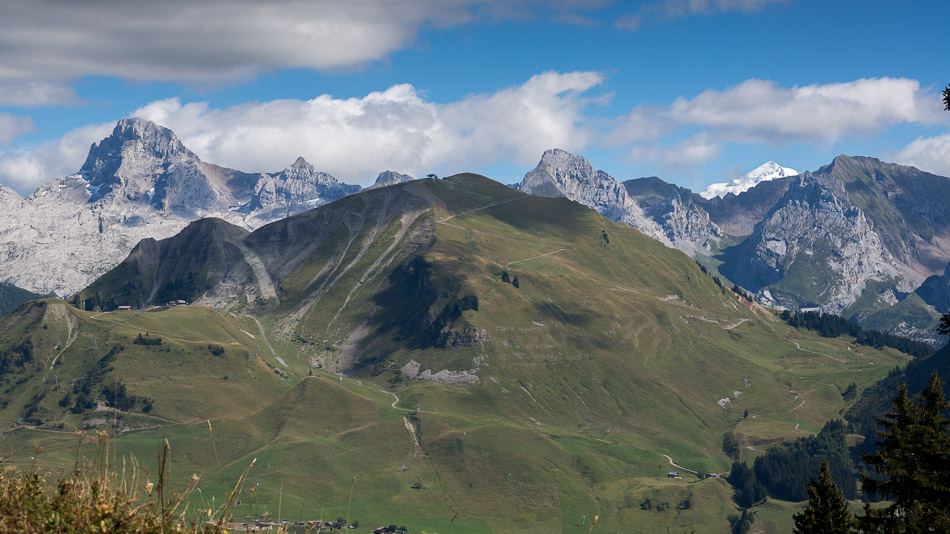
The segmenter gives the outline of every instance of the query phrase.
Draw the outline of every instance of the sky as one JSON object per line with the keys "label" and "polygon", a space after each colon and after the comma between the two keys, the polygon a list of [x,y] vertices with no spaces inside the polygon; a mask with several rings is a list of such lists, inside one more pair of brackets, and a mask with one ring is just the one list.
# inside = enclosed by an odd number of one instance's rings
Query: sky
{"label": "sky", "polygon": [[519,182],[549,148],[561,148],[583,156],[620,180],[653,175],[700,192],[711,183],[731,181],[768,160],[802,171],[819,169],[839,154],[872,156],[950,177],[950,113],[944,111],[939,93],[950,80],[950,57],[944,53],[950,3],[933,1],[683,0],[621,1],[599,0],[207,0],[98,0],[94,2],[0,0],[0,183],[27,196],[41,183],[79,171],[90,145],[109,135],[117,120],[135,115],[170,128],[204,161],[250,172],[278,172],[300,156],[344,182],[371,185],[380,171],[393,170],[419,176],[474,171],[506,183]]}

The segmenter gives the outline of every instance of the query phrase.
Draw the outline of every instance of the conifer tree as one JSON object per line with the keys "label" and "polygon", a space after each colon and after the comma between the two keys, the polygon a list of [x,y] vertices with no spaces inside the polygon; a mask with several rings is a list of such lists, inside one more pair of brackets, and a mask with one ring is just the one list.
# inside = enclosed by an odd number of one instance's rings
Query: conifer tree
{"label": "conifer tree", "polygon": [[795,527],[793,531],[796,534],[848,534],[852,532],[855,525],[855,519],[848,510],[847,503],[842,494],[832,479],[828,461],[823,461],[818,474],[818,481],[812,480],[807,487],[809,498],[809,503],[806,509],[794,516]]}
{"label": "conifer tree", "polygon": [[880,441],[876,443],[880,448],[876,453],[864,455],[865,461],[885,478],[879,480],[863,475],[864,490],[889,499],[893,502],[885,508],[875,509],[865,506],[866,516],[859,519],[864,532],[910,533],[925,532],[950,532],[950,421],[943,414],[950,406],[944,397],[942,382],[935,372],[928,387],[913,400],[909,399],[906,384],[900,387],[893,406],[893,412],[878,420]]}
{"label": "conifer tree", "polygon": [[938,335],[950,335],[950,312],[942,316],[938,325],[937,330]]}

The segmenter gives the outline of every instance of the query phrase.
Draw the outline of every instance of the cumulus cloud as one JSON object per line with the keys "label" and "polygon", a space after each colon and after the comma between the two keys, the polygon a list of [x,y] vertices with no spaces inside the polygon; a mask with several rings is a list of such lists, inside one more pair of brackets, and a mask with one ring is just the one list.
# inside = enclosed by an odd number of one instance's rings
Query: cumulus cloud
{"label": "cumulus cloud", "polygon": [[909,144],[894,157],[895,162],[914,166],[922,170],[943,176],[950,176],[950,133],[926,138],[919,138]]}
{"label": "cumulus cloud", "polygon": [[710,89],[691,99],[679,98],[670,106],[668,117],[679,123],[712,128],[737,140],[751,142],[785,143],[795,141],[833,143],[845,135],[872,133],[900,123],[926,123],[933,122],[935,101],[921,89],[918,80],[883,77],[842,83],[820,84],[783,88],[771,81],[752,79],[722,91]]}
{"label": "cumulus cloud", "polygon": [[0,112],[0,145],[5,145],[15,138],[25,133],[35,130],[31,117],[20,116],[8,113],[4,113]]}
{"label": "cumulus cloud", "polygon": [[[272,172],[282,169],[302,155],[315,166],[351,183],[369,183],[380,171],[389,169],[421,175],[431,172],[458,172],[498,162],[511,162],[526,166],[536,162],[545,149],[556,146],[571,150],[582,150],[596,133],[585,124],[583,110],[592,102],[585,94],[603,82],[603,76],[595,72],[545,73],[533,76],[524,83],[487,94],[474,94],[447,104],[430,102],[411,85],[403,84],[359,98],[337,99],[325,94],[309,100],[279,100],[215,109],[204,103],[181,103],[178,99],[158,100],[132,113],[136,116],[149,119],[172,129],[190,149],[196,152],[203,160],[251,172]],[[62,139],[35,149],[0,156],[0,182],[24,192],[49,179],[66,175],[79,169],[90,143],[109,135],[110,125],[96,125],[73,131]]]}
{"label": "cumulus cloud", "polygon": [[[778,146],[793,142],[829,145],[848,137],[875,134],[901,123],[932,124],[942,120],[938,100],[931,90],[922,88],[917,80],[885,77],[837,83],[782,87],[771,81],[751,79],[726,89],[708,89],[693,98],[680,97],[667,106],[637,107],[628,114],[611,122],[603,139],[610,147],[634,143],[629,155],[634,161],[655,163],[664,171],[679,171],[700,166],[719,157],[724,143],[759,144]],[[902,157],[907,161],[927,162],[932,168],[937,168],[939,158],[950,155],[950,150],[941,154],[937,148],[950,146],[945,137],[919,140],[904,150]],[[657,140],[674,136],[681,139],[671,145]]]}
{"label": "cumulus cloud", "polygon": [[636,162],[647,162],[657,166],[662,172],[675,174],[693,169],[718,158],[721,154],[722,148],[720,144],[712,140],[707,133],[699,133],[681,139],[671,145],[663,146],[655,144],[649,145],[635,145],[630,152],[630,159]]}
{"label": "cumulus cloud", "polygon": [[39,185],[51,179],[60,178],[78,171],[85,159],[91,144],[100,140],[109,135],[114,127],[114,122],[89,125],[74,129],[60,138],[30,149],[8,152],[0,155],[0,184],[13,188],[23,195],[28,195]]}
{"label": "cumulus cloud", "polygon": [[[769,144],[779,146],[793,142],[829,145],[849,136],[874,134],[896,125],[909,123],[932,124],[943,119],[938,100],[930,89],[921,88],[915,79],[883,77],[837,83],[782,87],[772,81],[751,79],[725,89],[708,89],[693,98],[681,97],[665,106],[639,106],[626,115],[610,121],[603,138],[606,145],[617,146],[670,136],[691,135],[700,131],[705,136],[692,139],[716,138],[717,143]],[[652,148],[637,147],[638,159],[663,160],[659,155],[663,150],[653,143]],[[712,157],[718,156],[718,151],[706,149],[693,153]],[[699,162],[702,158],[694,157],[683,160]],[[687,148],[697,149],[701,146],[695,142]]]}

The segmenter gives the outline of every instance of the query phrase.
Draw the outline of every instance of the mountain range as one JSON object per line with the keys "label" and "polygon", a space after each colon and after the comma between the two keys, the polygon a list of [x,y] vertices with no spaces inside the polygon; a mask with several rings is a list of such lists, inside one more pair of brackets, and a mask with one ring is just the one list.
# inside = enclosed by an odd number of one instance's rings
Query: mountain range
{"label": "mountain range", "polygon": [[602,171],[595,171],[586,158],[551,149],[519,185],[521,190],[537,195],[566,197],[592,207],[610,219],[630,224],[665,244],[681,250],[714,268],[719,275],[753,293],[757,301],[769,306],[795,310],[816,309],[845,316],[889,332],[936,341],[933,330],[938,314],[946,312],[946,274],[950,259],[950,221],[945,201],[950,195],[950,180],[912,167],[886,163],[873,158],[841,156],[819,170],[787,176],[792,170],[766,164],[772,176],[737,194],[729,192],[722,196],[697,194],[654,177],[629,180],[622,183]]}
{"label": "mountain range", "polygon": [[[62,296],[74,293],[120,262],[139,241],[146,238],[164,238],[175,234],[192,221],[204,217],[217,217],[249,229],[329,202],[360,190],[360,186],[341,183],[331,175],[319,171],[301,157],[278,173],[247,173],[204,162],[182,144],[172,131],[149,121],[133,118],[119,121],[110,136],[93,145],[78,173],[46,183],[25,199],[9,188],[0,186],[0,266],[2,281],[39,293],[55,293]],[[397,173],[380,173],[381,184],[408,178]]]}
{"label": "mountain range", "polygon": [[[415,533],[454,531],[476,533],[590,532],[590,515],[600,515],[598,528],[613,532],[724,531],[734,507],[726,481],[700,475],[728,471],[733,459],[722,447],[725,435],[733,436],[742,458],[751,459],[767,444],[809,435],[852,404],[842,394],[853,381],[866,387],[909,358],[904,354],[794,328],[767,309],[735,294],[684,254],[571,200],[528,195],[482,176],[465,174],[375,187],[251,230],[218,218],[202,218],[168,239],[142,239],[124,260],[66,302],[52,298],[23,305],[0,322],[0,418],[14,425],[0,437],[6,464],[27,468],[41,449],[39,464],[58,470],[79,455],[93,459],[96,445],[77,445],[75,429],[116,429],[110,446],[122,456],[150,459],[164,438],[171,445],[173,473],[200,473],[201,500],[226,499],[244,469],[257,457],[236,517],[287,509],[316,519],[324,508],[340,516],[348,500],[361,524],[405,524]],[[795,504],[772,500],[760,509],[755,525],[776,532],[788,531]],[[663,183],[648,179],[639,183],[661,191]],[[675,469],[688,480],[665,476]]]}
{"label": "mountain range", "polygon": [[[730,284],[739,284],[764,305],[795,310],[817,309],[850,317],[865,326],[934,341],[933,326],[939,313],[947,312],[947,274],[950,263],[950,225],[943,199],[950,195],[950,180],[909,167],[885,163],[872,158],[841,156],[815,172],[801,172],[769,162],[729,184],[715,184],[700,195],[654,176],[620,182],[583,158],[557,148],[547,151],[516,188],[540,196],[562,196],[592,208],[613,221],[626,223],[660,242],[697,259]],[[111,136],[93,145],[78,173],[46,183],[26,199],[0,185],[1,281],[41,294],[71,295],[119,263],[141,240],[168,238],[201,217],[216,217],[248,231],[357,192],[361,186],[344,184],[300,158],[281,172],[247,173],[203,162],[167,129],[143,119],[124,119],[117,124]],[[386,170],[380,174],[373,188],[412,180],[410,176]]]}

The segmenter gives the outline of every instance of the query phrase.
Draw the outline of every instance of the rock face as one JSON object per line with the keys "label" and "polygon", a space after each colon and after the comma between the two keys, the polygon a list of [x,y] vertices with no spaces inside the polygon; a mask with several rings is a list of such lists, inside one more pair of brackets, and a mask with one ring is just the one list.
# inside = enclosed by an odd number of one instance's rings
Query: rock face
{"label": "rock face", "polygon": [[360,186],[341,183],[330,174],[318,171],[300,156],[293,164],[282,171],[273,175],[261,175],[250,201],[238,210],[251,216],[251,220],[264,222],[292,215],[343,197],[361,190]]}
{"label": "rock face", "polygon": [[140,119],[125,119],[118,123],[111,136],[91,147],[86,160],[78,174],[87,181],[90,194],[88,202],[92,203],[108,198],[114,203],[142,203],[150,205],[158,211],[188,217],[199,217],[206,213],[225,209],[235,201],[235,194],[245,193],[238,183],[233,184],[199,159],[195,154],[183,146],[173,132],[154,123]]}
{"label": "rock face", "polygon": [[7,211],[19,209],[23,201],[22,197],[15,191],[0,184],[0,210]]}
{"label": "rock face", "polygon": [[661,241],[692,256],[698,253],[709,254],[713,247],[724,236],[718,226],[710,220],[710,216],[696,201],[691,191],[665,182],[656,177],[627,180],[623,183],[630,199],[639,205],[644,215],[658,227],[664,237]]}
{"label": "rock face", "polygon": [[626,223],[669,246],[693,253],[701,251],[709,252],[710,239],[719,235],[719,230],[709,222],[709,218],[704,212],[695,210],[695,205],[687,191],[655,179],[626,186],[604,171],[594,169],[588,160],[559,149],[545,151],[537,167],[526,174],[518,188],[525,192],[541,196],[566,198],[591,207],[612,221]]}
{"label": "rock face", "polygon": [[826,311],[839,313],[859,297],[869,279],[896,281],[902,279],[900,266],[874,231],[873,225],[862,211],[848,202],[842,184],[807,173],[790,186],[786,193],[739,249],[739,259],[729,277],[751,291],[760,291],[759,300],[769,304],[796,309],[801,307],[820,306]]}
{"label": "rock face", "polygon": [[207,163],[185,147],[171,130],[146,120],[133,118],[119,121],[109,137],[92,145],[79,173],[48,182],[24,200],[8,188],[0,187],[0,280],[39,293],[72,294],[120,262],[139,241],[148,238],[160,239],[176,234],[192,221],[204,217],[217,217],[250,230],[270,221],[306,210],[357,191],[361,187],[342,184],[327,173],[321,173],[301,159],[279,173],[265,174],[246,173]]}
{"label": "rock face", "polygon": [[882,301],[898,301],[896,296],[913,291],[927,276],[939,274],[950,260],[950,219],[945,200],[950,193],[950,179],[922,172],[912,167],[884,163],[873,158],[838,156],[831,164],[796,177],[745,241],[735,249],[721,270],[731,279],[758,293],[763,302],[796,309],[805,306],[817,306],[828,312],[841,313],[860,297],[871,282],[880,295],[868,295]]}

